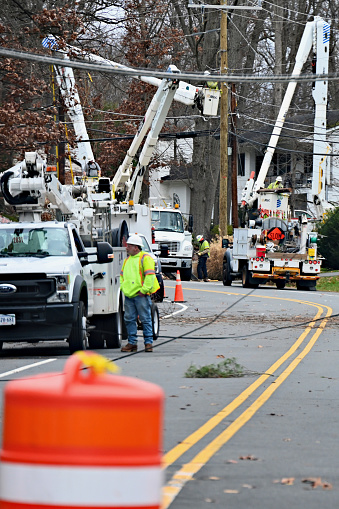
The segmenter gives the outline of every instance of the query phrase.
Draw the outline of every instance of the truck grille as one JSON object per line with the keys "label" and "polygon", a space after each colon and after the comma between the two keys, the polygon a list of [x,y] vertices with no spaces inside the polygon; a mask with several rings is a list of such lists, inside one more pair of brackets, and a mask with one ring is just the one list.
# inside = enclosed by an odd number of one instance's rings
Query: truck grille
{"label": "truck grille", "polygon": [[32,304],[45,303],[50,296],[56,291],[56,284],[54,279],[47,279],[45,274],[0,274],[0,284],[5,283],[13,284],[18,290],[14,293],[10,293],[0,294],[0,304],[4,304],[9,305],[14,304]]}
{"label": "truck grille", "polygon": [[169,252],[177,252],[179,249],[179,243],[177,242],[159,242],[160,246],[165,245],[167,245],[169,250]]}

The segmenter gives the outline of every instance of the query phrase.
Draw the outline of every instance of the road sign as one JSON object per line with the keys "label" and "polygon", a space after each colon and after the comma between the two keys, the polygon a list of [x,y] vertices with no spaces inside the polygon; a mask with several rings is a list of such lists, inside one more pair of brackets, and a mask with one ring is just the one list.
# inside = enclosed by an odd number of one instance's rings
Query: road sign
{"label": "road sign", "polygon": [[270,229],[267,234],[267,238],[273,241],[281,241],[285,238],[285,234],[282,229],[278,227],[273,227],[275,228]]}

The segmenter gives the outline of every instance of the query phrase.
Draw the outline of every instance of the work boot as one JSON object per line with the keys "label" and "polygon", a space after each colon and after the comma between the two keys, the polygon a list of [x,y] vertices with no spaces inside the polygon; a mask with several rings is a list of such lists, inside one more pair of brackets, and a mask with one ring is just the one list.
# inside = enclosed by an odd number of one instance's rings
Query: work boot
{"label": "work boot", "polygon": [[138,350],[137,344],[126,343],[128,344],[121,348],[121,352],[133,352]]}
{"label": "work boot", "polygon": [[145,344],[145,352],[153,352],[153,345],[149,343],[147,344]]}

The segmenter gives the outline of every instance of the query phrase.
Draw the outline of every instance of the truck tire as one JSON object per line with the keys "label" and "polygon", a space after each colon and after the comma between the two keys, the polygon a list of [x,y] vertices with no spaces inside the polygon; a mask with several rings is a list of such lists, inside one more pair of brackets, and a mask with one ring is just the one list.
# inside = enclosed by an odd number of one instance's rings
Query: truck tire
{"label": "truck tire", "polygon": [[180,269],[180,276],[182,281],[190,281],[191,279],[192,272],[192,268],[191,267],[189,268],[184,268]]}
{"label": "truck tire", "polygon": [[153,340],[154,341],[156,341],[157,340],[159,336],[160,324],[159,311],[157,305],[154,303],[152,303],[151,312],[152,320]]}
{"label": "truck tire", "polygon": [[284,289],[285,287],[286,282],[283,280],[278,280],[277,279],[276,284],[277,289]]}
{"label": "truck tire", "polygon": [[249,272],[247,265],[244,265],[242,271],[242,284],[243,288],[258,288],[259,284],[260,283],[252,283],[251,280],[250,270]]}
{"label": "truck tire", "polygon": [[232,278],[230,274],[230,267],[228,261],[224,261],[223,264],[223,285],[226,286],[231,286],[232,284]]}
{"label": "truck tire", "polygon": [[312,284],[306,283],[307,284],[298,282],[296,284],[297,290],[310,291],[316,291],[316,283],[311,282],[313,283]]}
{"label": "truck tire", "polygon": [[121,346],[121,342],[123,335],[123,317],[122,308],[120,307],[118,312],[106,316],[104,322],[105,339],[107,348],[118,348]]}
{"label": "truck tire", "polygon": [[242,269],[242,287],[245,288],[249,288],[251,287],[250,283],[249,278],[250,275],[248,270],[247,265],[244,265]]}
{"label": "truck tire", "polygon": [[95,317],[91,319],[91,325],[95,326],[95,329],[91,330],[89,334],[88,342],[91,349],[104,349],[105,339],[103,331],[103,326],[101,318],[97,317]]}
{"label": "truck tire", "polygon": [[71,332],[68,340],[70,353],[72,354],[77,351],[82,350],[86,350],[87,346],[86,316],[86,310],[84,302],[80,301],[78,306],[77,317],[74,323],[73,323]]}

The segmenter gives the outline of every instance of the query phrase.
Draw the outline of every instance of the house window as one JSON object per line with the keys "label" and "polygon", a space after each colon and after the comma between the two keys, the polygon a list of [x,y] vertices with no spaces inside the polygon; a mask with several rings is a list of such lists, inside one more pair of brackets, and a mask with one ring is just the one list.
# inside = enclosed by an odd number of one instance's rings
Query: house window
{"label": "house window", "polygon": [[238,176],[245,176],[245,153],[241,153],[239,154],[238,155]]}

